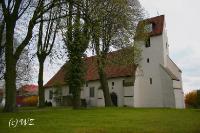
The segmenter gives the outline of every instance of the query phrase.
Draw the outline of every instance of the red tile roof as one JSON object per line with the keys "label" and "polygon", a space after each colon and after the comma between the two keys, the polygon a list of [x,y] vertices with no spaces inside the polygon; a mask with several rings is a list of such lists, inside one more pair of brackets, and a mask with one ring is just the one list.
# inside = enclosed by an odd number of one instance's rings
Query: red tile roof
{"label": "red tile roof", "polygon": [[138,38],[138,37],[142,31],[143,33],[144,31],[144,25],[148,24],[152,24],[153,26],[152,32],[148,33],[150,36],[154,36],[161,35],[163,32],[165,17],[164,15],[160,15],[162,16],[157,16],[152,18],[146,19],[142,21],[141,20],[138,24],[137,33],[140,33],[135,35],[137,36],[134,38]]}
{"label": "red tile roof", "polygon": [[[106,67],[105,69],[108,80],[109,78],[126,77],[135,75],[135,68],[133,64],[125,65],[117,64],[113,63],[109,63]],[[90,57],[86,57],[84,60],[87,69],[85,79],[87,81],[94,81],[99,79],[98,71],[97,69],[96,56],[92,56]],[[45,86],[46,88],[51,87],[55,85],[66,85],[65,80],[65,75],[67,67],[65,66],[68,64],[64,64],[59,71],[49,80]],[[115,51],[108,54],[108,56],[107,56],[109,60],[113,59],[117,55],[119,55],[119,51]]]}
{"label": "red tile roof", "polygon": [[38,90],[38,86],[36,85],[25,85],[21,87],[20,86],[19,91],[28,92],[32,93],[33,92],[37,92]]}
{"label": "red tile roof", "polygon": [[154,24],[153,25],[153,30],[150,34],[150,36],[154,36],[161,35],[163,33],[164,21],[164,15],[160,15],[162,16],[158,16],[153,18],[147,19],[148,23]]}

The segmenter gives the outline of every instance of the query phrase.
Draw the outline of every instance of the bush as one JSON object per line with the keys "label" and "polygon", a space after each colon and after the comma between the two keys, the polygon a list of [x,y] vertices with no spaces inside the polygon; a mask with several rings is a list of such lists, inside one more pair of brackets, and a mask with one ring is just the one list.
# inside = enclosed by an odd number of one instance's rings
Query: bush
{"label": "bush", "polygon": [[29,106],[37,106],[38,100],[38,96],[27,96],[29,97],[24,97],[22,101],[24,104],[24,105]]}
{"label": "bush", "polygon": [[185,103],[187,108],[196,108],[200,107],[199,98],[200,98],[197,94],[197,91],[191,91],[193,92],[188,92],[190,93],[186,94],[185,99]]}
{"label": "bush", "polygon": [[48,101],[50,102],[45,101],[45,106],[52,107],[52,102]]}

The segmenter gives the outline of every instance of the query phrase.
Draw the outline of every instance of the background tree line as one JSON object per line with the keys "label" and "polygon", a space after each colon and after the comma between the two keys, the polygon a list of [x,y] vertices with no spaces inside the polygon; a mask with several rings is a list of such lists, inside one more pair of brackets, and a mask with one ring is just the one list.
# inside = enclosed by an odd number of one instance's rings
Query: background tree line
{"label": "background tree line", "polygon": [[185,102],[186,108],[200,108],[200,90],[198,90],[190,92],[185,95]]}

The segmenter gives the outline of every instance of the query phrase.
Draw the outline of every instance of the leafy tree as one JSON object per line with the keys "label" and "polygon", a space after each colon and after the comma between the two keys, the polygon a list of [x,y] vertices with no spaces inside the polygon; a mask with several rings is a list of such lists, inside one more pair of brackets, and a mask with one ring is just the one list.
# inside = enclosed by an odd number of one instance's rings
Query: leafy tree
{"label": "leafy tree", "polygon": [[188,93],[187,95],[186,93],[185,100],[186,107],[191,108],[196,108],[200,107],[200,99],[199,90],[195,91],[193,91]]}
{"label": "leafy tree", "polygon": [[188,92],[190,93],[186,94],[185,99],[185,103],[187,107],[193,107],[197,106],[197,95],[196,91],[192,91],[194,92]]}
{"label": "leafy tree", "polygon": [[[105,71],[105,67],[108,61],[107,55],[109,51],[113,48],[123,48],[129,46],[133,46],[134,33],[135,33],[138,20],[142,17],[142,11],[138,1],[134,0],[135,1],[129,0],[101,0],[97,1],[93,1],[94,5],[94,10],[89,14],[92,25],[92,44],[95,50],[97,58],[97,63],[98,71],[100,79],[101,87],[103,90],[105,102],[105,106],[112,106],[112,103],[109,90],[107,78]],[[135,54],[134,57],[130,54],[128,53],[138,54],[139,56],[139,49],[137,52],[135,51],[136,47],[135,45],[132,49],[132,52],[126,53],[126,55],[129,54],[129,59],[132,58],[131,64],[132,62],[136,63],[134,59],[136,56]]]}
{"label": "leafy tree", "polygon": [[84,7],[85,11],[86,12],[87,12],[88,4],[88,0],[78,0],[76,1],[70,0],[65,4],[68,8],[68,16],[66,20],[66,29],[67,30],[63,31],[64,41],[67,48],[69,61],[67,67],[68,67],[68,71],[66,74],[66,81],[69,86],[70,91],[72,92],[73,98],[73,108],[76,109],[80,108],[80,97],[81,89],[83,85],[84,81],[84,64],[83,60],[84,54],[88,46],[90,38],[89,32],[89,28],[88,19],[83,12],[82,8]]}

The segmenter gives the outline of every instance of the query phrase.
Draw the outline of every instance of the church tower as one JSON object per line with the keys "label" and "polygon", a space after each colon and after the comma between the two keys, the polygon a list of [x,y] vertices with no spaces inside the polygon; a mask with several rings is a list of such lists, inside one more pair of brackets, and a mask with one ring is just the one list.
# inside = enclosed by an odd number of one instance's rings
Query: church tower
{"label": "church tower", "polygon": [[[134,89],[134,106],[137,107],[177,107],[177,99],[179,100],[180,107],[184,106],[182,86],[181,70],[177,66],[169,57],[169,48],[167,34],[165,26],[165,19],[164,15],[155,17],[145,20],[139,23],[145,22],[145,29],[147,29],[148,36],[146,41],[138,41],[136,45],[139,45],[142,51],[142,59],[136,73],[136,79]],[[177,98],[176,89],[178,90],[178,96],[182,98]],[[177,86],[174,85],[177,84]]]}

